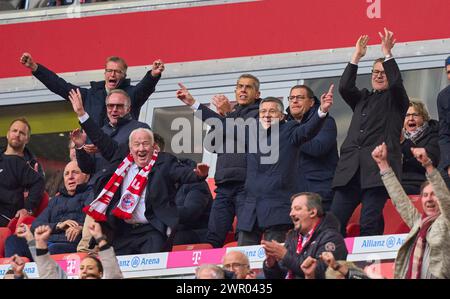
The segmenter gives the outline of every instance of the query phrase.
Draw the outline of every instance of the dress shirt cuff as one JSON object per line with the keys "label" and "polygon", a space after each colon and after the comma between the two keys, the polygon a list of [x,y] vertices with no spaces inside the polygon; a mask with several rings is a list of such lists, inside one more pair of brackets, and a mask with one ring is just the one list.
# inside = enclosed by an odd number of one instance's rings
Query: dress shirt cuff
{"label": "dress shirt cuff", "polygon": [[190,106],[192,110],[197,111],[199,109],[200,103],[201,102],[195,101],[193,105]]}
{"label": "dress shirt cuff", "polygon": [[88,113],[85,113],[85,114],[79,117],[78,118],[80,122],[81,123],[82,123],[86,122],[89,118],[89,117]]}
{"label": "dress shirt cuff", "polygon": [[327,116],[328,112],[324,113],[326,112],[322,112],[320,107],[319,106],[318,112],[319,118],[323,118]]}

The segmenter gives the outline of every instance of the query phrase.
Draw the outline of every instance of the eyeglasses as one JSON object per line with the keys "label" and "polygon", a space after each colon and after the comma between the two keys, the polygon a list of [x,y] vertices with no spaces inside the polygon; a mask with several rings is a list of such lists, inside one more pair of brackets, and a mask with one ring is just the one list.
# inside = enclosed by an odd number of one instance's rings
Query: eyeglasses
{"label": "eyeglasses", "polygon": [[413,118],[417,118],[421,116],[420,114],[416,113],[410,113],[406,114],[405,118],[408,118],[412,116]]}
{"label": "eyeglasses", "polygon": [[115,107],[118,110],[123,109],[125,108],[125,104],[115,104],[109,103],[107,104],[106,105],[106,106],[108,109],[113,110]]}
{"label": "eyeglasses", "polygon": [[384,76],[386,75],[385,71],[376,70],[372,70],[372,75],[376,77],[380,76],[378,75]]}
{"label": "eyeglasses", "polygon": [[287,99],[292,102],[297,101],[302,101],[306,99],[309,99],[309,97],[301,95],[296,95],[298,96],[287,96]]}
{"label": "eyeglasses", "polygon": [[230,264],[224,264],[223,267],[224,269],[229,270],[236,268],[244,267],[248,267],[248,265],[246,264],[236,263],[232,263]]}
{"label": "eyeglasses", "polygon": [[118,74],[122,74],[125,73],[121,70],[107,69],[105,69],[105,73],[112,73],[114,72]]}

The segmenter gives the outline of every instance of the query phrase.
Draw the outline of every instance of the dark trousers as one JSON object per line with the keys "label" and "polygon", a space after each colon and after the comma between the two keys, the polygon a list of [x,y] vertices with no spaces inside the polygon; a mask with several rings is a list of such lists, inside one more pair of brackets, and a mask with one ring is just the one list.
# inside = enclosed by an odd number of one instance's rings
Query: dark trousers
{"label": "dark trousers", "polygon": [[[10,235],[5,242],[5,257],[10,257],[16,254],[20,256],[29,258],[31,261],[33,260],[29,249],[26,240],[15,235]],[[55,254],[72,253],[77,251],[77,246],[78,242],[48,242],[48,250],[51,255]]]}
{"label": "dark trousers", "polygon": [[215,191],[217,196],[213,202],[209,218],[208,231],[206,238],[206,242],[211,244],[215,249],[223,246],[228,232],[232,229],[232,224],[237,213],[236,210],[236,201],[245,199],[245,191],[243,182],[229,182],[218,185]]}
{"label": "dark trousers", "polygon": [[156,229],[150,224],[137,224],[139,225],[122,224],[122,227],[119,233],[114,236],[112,244],[117,255],[121,255],[140,254],[160,252],[166,247],[167,236]]}
{"label": "dark trousers", "polygon": [[359,170],[346,186],[336,188],[334,199],[331,206],[331,212],[339,219],[341,226],[341,232],[344,237],[346,236],[346,226],[354,211],[361,202],[362,205],[360,219],[360,236],[382,235],[384,231],[384,224],[383,211],[386,201],[389,197],[385,187],[378,187],[363,189],[361,189],[359,175]]}
{"label": "dark trousers", "polygon": [[261,243],[261,239],[268,240],[266,241],[274,240],[280,243],[284,243],[285,241],[287,232],[294,227],[291,225],[277,225],[266,228],[267,229],[254,228],[251,232],[241,231],[238,234],[238,246],[243,246],[258,245]]}

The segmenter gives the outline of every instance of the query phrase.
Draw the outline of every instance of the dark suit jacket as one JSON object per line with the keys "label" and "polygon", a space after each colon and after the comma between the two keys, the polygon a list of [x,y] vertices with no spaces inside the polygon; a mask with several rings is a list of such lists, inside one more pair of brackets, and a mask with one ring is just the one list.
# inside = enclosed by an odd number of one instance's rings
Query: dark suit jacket
{"label": "dark suit jacket", "polygon": [[[156,161],[151,171],[148,176],[148,182],[146,188],[146,207],[145,216],[153,226],[162,233],[166,234],[167,227],[173,227],[178,224],[179,218],[175,201],[176,192],[180,184],[199,182],[205,179],[197,176],[194,172],[192,167],[184,165],[174,156],[168,153],[160,152]],[[99,194],[119,165],[129,152],[129,146],[127,142],[119,145],[99,128],[91,118],[81,125],[93,143],[97,146],[104,157],[112,157],[110,161],[112,165],[98,181],[95,187],[95,196]],[[130,229],[131,225],[127,224],[122,220],[110,215],[113,208],[118,204],[121,193],[119,188],[108,207],[108,222],[117,234]]]}
{"label": "dark suit jacket", "polygon": [[360,175],[361,188],[383,187],[379,172],[379,168],[371,157],[371,153],[375,147],[385,142],[388,148],[388,157],[390,164],[396,173],[397,177],[401,177],[401,159],[400,136],[404,121],[405,115],[409,105],[409,99],[405,90],[399,69],[394,58],[383,63],[389,85],[387,90],[379,92],[365,89],[359,90],[355,85],[358,66],[349,63],[343,74],[340,82],[339,91],[346,103],[351,107],[353,114],[347,136],[341,147],[339,160],[333,182],[333,187],[345,186],[359,169]]}
{"label": "dark suit jacket", "polygon": [[[274,154],[274,149],[278,146],[279,155],[277,160],[270,164],[263,164],[263,158],[269,156],[269,154],[263,154],[259,147],[256,153],[251,152],[247,154],[247,176],[245,187],[247,194],[245,202],[237,202],[237,214],[238,218],[237,229],[245,231],[252,231],[255,223],[262,229],[277,225],[291,225],[292,223],[289,214],[291,206],[290,197],[299,191],[298,180],[296,176],[301,145],[315,136],[327,118],[319,118],[316,110],[310,120],[304,124],[301,124],[296,121],[282,122],[279,127],[279,144],[275,145],[276,141],[273,137],[273,127],[269,128],[266,140],[263,134],[260,142],[265,145],[269,144],[273,144],[271,154]],[[249,138],[251,144],[253,138]]]}

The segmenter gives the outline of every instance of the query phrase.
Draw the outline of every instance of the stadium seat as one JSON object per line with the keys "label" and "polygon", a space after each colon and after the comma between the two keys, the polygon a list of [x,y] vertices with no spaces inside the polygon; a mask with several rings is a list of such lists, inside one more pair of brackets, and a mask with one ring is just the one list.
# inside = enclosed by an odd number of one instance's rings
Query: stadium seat
{"label": "stadium seat", "polygon": [[215,191],[216,187],[214,178],[208,178],[207,181],[209,188],[213,197],[214,200],[216,196],[216,195]]}
{"label": "stadium seat", "polygon": [[228,232],[224,243],[226,244],[232,242],[236,241],[236,230],[237,222],[237,218],[235,215],[232,227],[232,231],[230,231]]}
{"label": "stadium seat", "polygon": [[[7,257],[9,258],[0,258],[0,265],[10,264],[11,257]],[[29,258],[25,257],[21,257],[24,261],[26,263],[30,262]]]}
{"label": "stadium seat", "polygon": [[223,247],[223,248],[232,247],[236,247],[238,246],[238,242],[237,241],[233,241],[233,242],[226,243]]}
{"label": "stadium seat", "polygon": [[185,251],[203,249],[212,249],[213,247],[211,244],[207,243],[199,243],[197,244],[187,244],[175,245],[172,247],[172,251]]}
{"label": "stadium seat", "polygon": [[23,223],[30,226],[36,217],[40,215],[44,209],[48,206],[49,200],[49,196],[47,192],[44,192],[43,196],[39,205],[35,210],[34,216],[27,216],[19,218],[12,218],[7,227],[0,227],[0,257],[4,257],[4,243],[7,237],[15,233],[17,225],[19,225]]}

